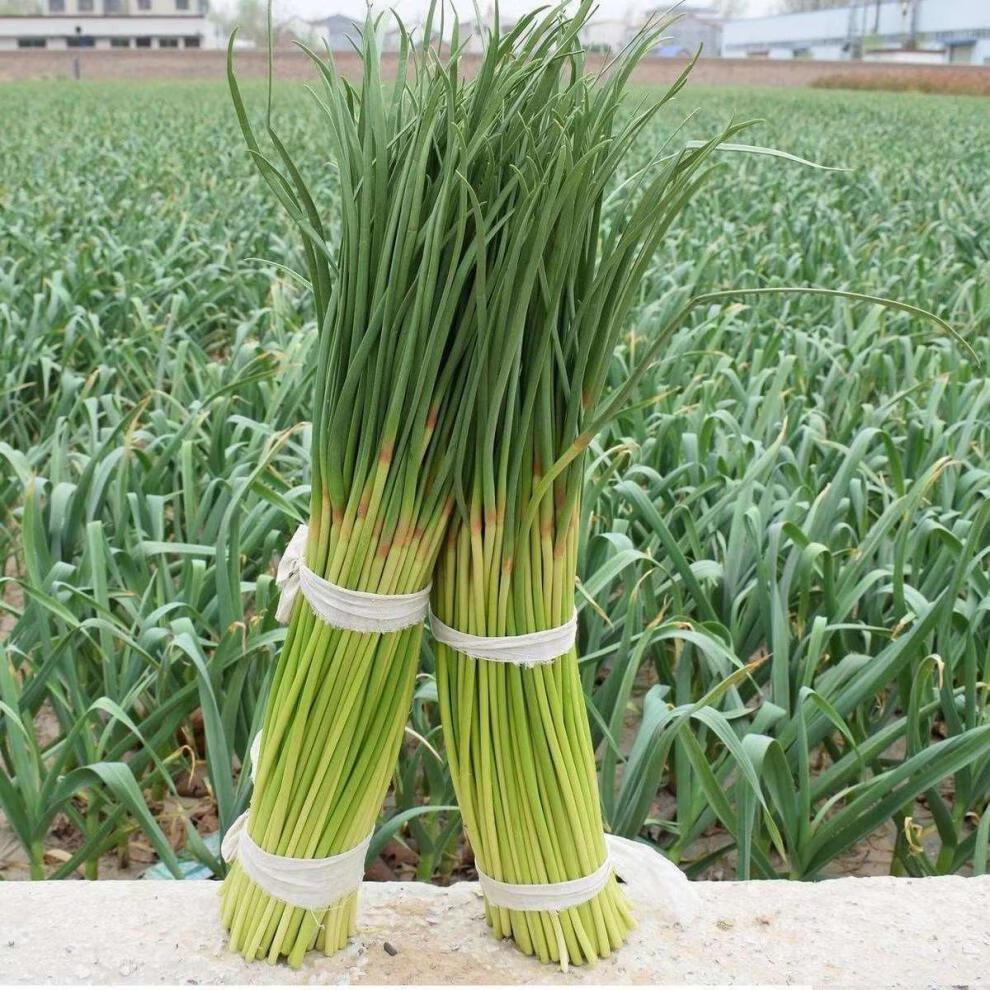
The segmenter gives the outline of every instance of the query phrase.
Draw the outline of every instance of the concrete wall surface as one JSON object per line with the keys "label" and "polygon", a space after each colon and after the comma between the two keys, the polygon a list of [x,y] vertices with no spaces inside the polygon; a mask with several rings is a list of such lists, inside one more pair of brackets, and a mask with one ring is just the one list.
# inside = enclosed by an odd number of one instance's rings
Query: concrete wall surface
{"label": "concrete wall surface", "polygon": [[358,934],[333,958],[310,952],[299,971],[260,962],[248,964],[228,950],[218,917],[217,884],[207,881],[0,882],[0,983],[121,984],[342,984],[521,984],[525,983],[666,984],[776,984],[871,987],[989,986],[990,974],[990,878],[847,878],[813,884],[783,881],[696,883],[702,908],[689,926],[672,925],[658,907],[636,905],[639,927],[620,951],[592,968],[572,968],[568,974],[524,956],[508,942],[496,942],[486,928],[478,885],[465,882],[445,889],[416,883],[368,883],[362,887]]}
{"label": "concrete wall surface", "polygon": [[[921,85],[934,90],[961,84],[969,91],[990,94],[990,66],[956,66],[880,65],[858,62],[829,62],[806,60],[728,59],[700,59],[691,74],[693,84],[810,86],[821,84],[838,73],[854,82],[880,80],[881,88],[914,87]],[[200,78],[220,81],[225,78],[225,53],[221,51],[100,51],[77,49],[71,51],[27,50],[0,53],[0,80],[74,78],[76,59],[81,80]],[[648,58],[641,63],[633,77],[638,83],[671,84],[687,65],[685,58]],[[317,73],[309,58],[297,49],[276,52],[276,75],[282,79],[312,81]],[[235,52],[235,68],[240,78],[259,78],[267,75],[267,54],[260,49]],[[355,53],[345,52],[335,54],[339,70],[353,78],[360,77],[360,60]],[[393,73],[397,56],[387,53],[382,56],[385,74]],[[466,56],[464,65],[468,71],[479,56]],[[596,68],[600,59],[589,57],[589,67]]]}

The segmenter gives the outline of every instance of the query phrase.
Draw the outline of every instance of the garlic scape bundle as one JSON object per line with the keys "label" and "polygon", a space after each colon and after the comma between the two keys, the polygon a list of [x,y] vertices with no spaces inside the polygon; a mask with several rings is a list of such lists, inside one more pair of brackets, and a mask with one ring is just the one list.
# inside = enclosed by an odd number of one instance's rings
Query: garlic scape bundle
{"label": "garlic scape bundle", "polygon": [[[320,338],[314,380],[310,513],[283,560],[281,611],[289,623],[264,718],[251,807],[225,839],[225,857],[232,866],[222,888],[222,919],[233,947],[248,959],[285,957],[295,966],[310,947],[334,953],[353,930],[363,857],[389,782],[410,705],[430,584],[457,498],[466,506],[462,485],[478,457],[492,453],[490,438],[473,447],[479,410],[498,410],[506,375],[528,354],[544,361],[551,350],[520,332],[547,276],[554,299],[575,277],[572,245],[548,267],[552,241],[592,234],[585,212],[599,209],[582,187],[585,178],[598,181],[591,164],[609,152],[590,131],[579,174],[565,175],[575,150],[568,139],[554,152],[561,130],[557,108],[594,117],[593,104],[568,109],[556,89],[564,62],[576,60],[578,21],[554,13],[524,18],[513,33],[490,44],[473,79],[465,78],[456,30],[447,55],[429,44],[415,49],[403,30],[396,80],[384,82],[376,42],[377,22],[368,19],[362,41],[363,76],[355,87],[338,76],[331,57],[313,56],[323,84],[316,96],[338,187],[339,235],[328,245],[330,222],[271,124],[271,82],[267,132],[271,153],[262,152],[236,81],[228,51],[228,77],[237,115],[253,160],[300,233]],[[549,176],[576,225],[567,232],[560,209],[531,188]],[[465,595],[498,590],[479,583],[459,590]],[[503,311],[517,290],[524,307]],[[552,239],[533,240],[534,229],[546,230]],[[509,362],[496,370],[496,354]]]}
{"label": "garlic scape bundle", "polygon": [[459,96],[436,63],[420,58],[406,89],[382,80],[371,21],[364,34],[364,76],[356,90],[338,76],[331,59],[318,61],[324,85],[318,99],[339,188],[339,238],[331,248],[325,236],[330,228],[288,152],[269,128],[274,156],[261,153],[228,60],[230,87],[249,149],[276,196],[297,223],[302,239],[320,337],[314,377],[309,529],[298,533],[284,581],[297,591],[291,605],[282,593],[289,626],[266,709],[250,811],[226,845],[233,865],[222,887],[222,919],[233,947],[248,959],[285,957],[295,966],[313,946],[332,954],[344,945],[355,924],[356,886],[363,872],[363,854],[388,788],[411,701],[431,577],[452,508],[452,436],[465,396],[460,374],[470,335],[473,241],[468,227],[469,201],[457,169],[468,167]]}
{"label": "garlic scape bundle", "polygon": [[[628,75],[657,39],[653,28],[640,33],[603,76],[586,74],[579,34],[592,9],[586,2],[572,16],[555,9],[511,41],[529,67],[527,92],[501,110],[507,128],[472,193],[483,211],[493,203],[479,267],[486,288],[473,313],[477,337],[467,372],[476,407],[455,427],[459,471],[456,508],[434,580],[432,602],[438,688],[447,754],[467,833],[473,846],[492,931],[545,961],[593,962],[621,945],[634,922],[606,850],[591,735],[574,645],[576,560],[586,446],[629,392],[631,379],[602,404],[612,355],[646,269],[670,225],[700,189],[710,171],[709,156],[721,139],[662,157],[615,185],[633,139],[683,84],[684,78],[644,109],[626,105]],[[618,198],[604,209],[607,194]]]}

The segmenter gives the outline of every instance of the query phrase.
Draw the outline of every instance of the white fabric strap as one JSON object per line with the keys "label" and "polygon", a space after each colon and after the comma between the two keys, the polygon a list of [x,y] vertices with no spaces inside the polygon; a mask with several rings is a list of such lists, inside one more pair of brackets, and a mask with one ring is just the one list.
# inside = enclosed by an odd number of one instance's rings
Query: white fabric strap
{"label": "white fabric strap", "polygon": [[457,651],[474,658],[513,664],[526,667],[550,662],[568,652],[576,641],[577,617],[576,611],[568,622],[555,628],[520,635],[501,637],[486,637],[471,635],[454,629],[442,622],[431,610],[430,615],[430,625],[433,638]]}
{"label": "white fabric strap", "polygon": [[[221,842],[221,855],[227,863],[239,860],[244,871],[256,884],[272,896],[292,905],[316,910],[328,907],[359,887],[363,879],[365,858],[373,833],[352,849],[332,857],[321,859],[308,859],[277,856],[262,849],[252,840],[247,829],[249,812],[245,812],[235,820]],[[260,754],[262,735],[260,730],[250,745],[251,781],[255,780]]]}
{"label": "white fabric strap", "polygon": [[281,591],[276,617],[282,623],[288,623],[296,596],[300,591],[317,617],[332,626],[361,633],[385,633],[398,631],[423,622],[429,609],[430,586],[411,594],[383,595],[343,588],[317,575],[307,567],[304,559],[308,535],[308,526],[300,525],[287,547],[278,567],[276,582]]}
{"label": "white fabric strap", "polygon": [[582,904],[591,899],[605,887],[614,871],[626,883],[625,890],[636,900],[664,909],[672,921],[684,924],[696,916],[700,902],[689,881],[677,866],[652,847],[640,842],[607,833],[606,837],[607,859],[595,872],[583,877],[558,883],[542,884],[511,884],[496,880],[478,869],[481,891],[492,906],[524,911],[559,911]]}
{"label": "white fabric strap", "polygon": [[605,887],[613,871],[611,862],[607,857],[605,861],[594,873],[568,881],[544,884],[512,884],[497,880],[478,870],[480,885],[484,896],[493,906],[522,911],[557,911],[580,905],[591,899]]}
{"label": "white fabric strap", "polygon": [[372,837],[371,833],[358,845],[340,854],[326,858],[312,859],[279,856],[266,852],[254,842],[247,830],[248,812],[244,812],[233,824],[224,837],[221,846],[221,853],[225,862],[232,863],[236,858],[247,876],[268,894],[284,902],[301,908],[317,910],[325,909],[357,889],[363,880],[365,859]]}

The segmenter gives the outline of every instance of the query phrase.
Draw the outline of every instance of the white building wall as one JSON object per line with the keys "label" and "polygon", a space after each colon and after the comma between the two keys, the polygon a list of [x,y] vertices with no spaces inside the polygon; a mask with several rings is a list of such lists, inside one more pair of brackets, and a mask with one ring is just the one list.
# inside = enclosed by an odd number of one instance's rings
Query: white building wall
{"label": "white building wall", "polygon": [[[812,46],[814,58],[817,50],[836,52],[832,57],[849,57],[841,48],[850,36],[894,44],[899,43],[911,29],[911,16],[899,0],[887,0],[879,5],[873,3],[813,12],[728,20],[723,24],[722,54],[729,57],[746,55],[746,50]],[[990,32],[990,0],[919,0],[915,30],[922,43],[976,35],[982,54],[984,38],[978,35]]]}
{"label": "white building wall", "polygon": [[114,0],[116,9],[108,13],[106,0],[90,0],[90,10],[85,10],[79,0],[44,0],[42,10],[48,16],[118,16],[123,15],[139,17],[186,16],[205,14],[208,8],[207,0]]}
{"label": "white building wall", "polygon": [[[919,5],[917,30],[923,34],[944,31],[965,31],[981,27],[990,28],[990,0],[923,0]],[[884,7],[895,6],[886,3]]]}
{"label": "white building wall", "polygon": [[845,39],[848,33],[848,9],[841,9],[775,16],[748,18],[726,21],[723,25],[723,54],[729,55],[736,54],[733,50],[746,46],[761,46],[772,47],[784,44],[807,43],[813,40]]}
{"label": "white building wall", "polygon": [[69,38],[81,36],[94,38],[94,47],[111,47],[110,38],[130,38],[133,47],[133,39],[140,37],[151,37],[151,48],[158,48],[160,38],[178,38],[178,47],[184,47],[183,40],[188,37],[199,37],[199,48],[217,48],[219,43],[218,34],[214,26],[204,16],[148,16],[144,17],[86,16],[34,16],[0,17],[0,50],[17,49],[19,38],[45,38],[47,49],[66,49]]}
{"label": "white building wall", "polygon": [[810,58],[814,60],[827,60],[838,61],[847,58],[848,54],[840,44],[833,44],[829,45],[813,45],[809,46]]}
{"label": "white building wall", "polygon": [[937,65],[944,64],[946,60],[945,52],[940,51],[894,50],[888,51],[868,51],[863,54],[862,61],[869,62],[891,64],[922,64]]}
{"label": "white building wall", "polygon": [[600,18],[589,21],[580,34],[581,42],[588,46],[607,49],[613,52],[621,50],[628,41],[635,28],[625,19],[607,18]]}
{"label": "white building wall", "polygon": [[[919,35],[937,34],[941,32],[966,31],[982,27],[990,29],[990,0],[919,0],[916,27]],[[863,10],[867,34],[875,34],[900,36],[910,28],[910,14],[905,16],[900,2],[885,2],[879,6],[879,30],[875,32],[874,27],[877,21],[875,4],[868,4]]]}

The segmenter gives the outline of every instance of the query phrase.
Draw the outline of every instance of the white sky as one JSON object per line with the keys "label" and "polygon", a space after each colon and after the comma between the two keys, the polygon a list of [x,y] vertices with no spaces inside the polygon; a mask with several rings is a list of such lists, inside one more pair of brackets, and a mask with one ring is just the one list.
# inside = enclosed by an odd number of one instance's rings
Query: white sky
{"label": "white sky", "polygon": [[[275,0],[276,13],[279,19],[293,14],[308,18],[313,18],[335,14],[343,14],[355,17],[363,17],[367,6],[365,0]],[[599,12],[604,15],[623,15],[630,10],[660,7],[663,0],[598,0]],[[374,7],[384,9],[392,6],[406,19],[426,8],[427,0],[377,0]],[[505,16],[512,17],[544,4],[547,0],[500,0],[500,8]],[[755,15],[770,12],[776,7],[776,0],[745,0],[743,15]],[[456,8],[470,18],[473,7],[471,0],[456,0]],[[234,5],[232,0],[215,0],[215,6],[229,8]],[[488,5],[488,0],[480,0],[479,7],[484,10]]]}

